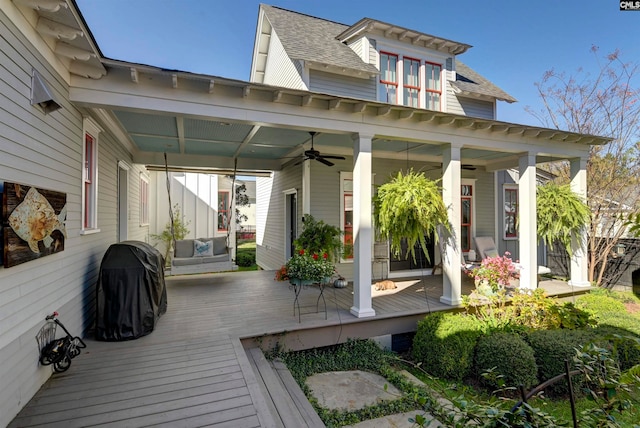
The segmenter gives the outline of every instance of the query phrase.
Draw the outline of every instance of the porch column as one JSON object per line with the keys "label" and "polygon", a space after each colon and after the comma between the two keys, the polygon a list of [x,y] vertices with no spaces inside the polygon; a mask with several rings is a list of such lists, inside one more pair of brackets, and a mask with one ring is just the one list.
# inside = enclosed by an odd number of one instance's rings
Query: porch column
{"label": "porch column", "polygon": [[536,200],[536,154],[530,152],[522,155],[519,159],[519,224],[518,228],[519,232],[519,247],[520,263],[522,267],[520,271],[520,287],[526,289],[533,289],[537,288],[537,275],[538,271],[537,252],[537,245],[538,241],[537,234]]}
{"label": "porch column", "polygon": [[461,304],[461,284],[462,280],[461,267],[462,254],[461,249],[461,198],[460,194],[461,188],[461,168],[460,155],[461,145],[449,144],[443,146],[443,201],[448,210],[448,216],[452,231],[452,236],[441,236],[443,247],[442,261],[443,281],[443,295],[439,298],[441,302],[452,306]]}
{"label": "porch column", "polygon": [[352,137],[354,141],[353,197],[354,268],[354,304],[349,311],[358,318],[376,316],[372,305],[371,281],[372,277],[372,200],[371,183],[372,171],[372,135],[354,134]]}
{"label": "porch column", "polygon": [[[588,275],[587,229],[584,226],[580,232],[572,236],[572,242],[573,254],[571,258],[570,273],[570,285],[582,287],[590,286]],[[587,173],[586,169],[587,163],[587,158],[575,158],[570,160],[571,185],[571,189],[587,202]]]}

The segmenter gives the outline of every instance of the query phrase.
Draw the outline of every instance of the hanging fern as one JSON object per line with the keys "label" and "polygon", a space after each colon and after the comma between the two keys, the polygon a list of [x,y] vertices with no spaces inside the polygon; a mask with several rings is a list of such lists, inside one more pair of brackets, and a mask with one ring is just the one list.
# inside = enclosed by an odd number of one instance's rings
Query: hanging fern
{"label": "hanging fern", "polygon": [[[424,253],[428,257],[425,236],[433,235],[438,240],[437,227],[444,227],[447,231],[451,230],[449,223],[447,210],[443,201],[441,188],[436,181],[429,179],[422,173],[415,172],[411,169],[405,174],[399,172],[391,181],[380,186],[376,195],[373,199],[374,215],[378,238],[390,241],[392,254],[398,258],[407,258],[410,253],[415,262],[415,244],[419,243]],[[401,245],[404,238],[407,242],[407,250],[406,254],[401,254]]]}
{"label": "hanging fern", "polygon": [[551,182],[537,187],[537,236],[552,248],[554,243],[560,243],[565,247],[569,255],[572,256],[572,234],[586,233],[584,226],[589,222],[590,216],[589,208],[579,195],[572,191],[569,184],[559,185]]}

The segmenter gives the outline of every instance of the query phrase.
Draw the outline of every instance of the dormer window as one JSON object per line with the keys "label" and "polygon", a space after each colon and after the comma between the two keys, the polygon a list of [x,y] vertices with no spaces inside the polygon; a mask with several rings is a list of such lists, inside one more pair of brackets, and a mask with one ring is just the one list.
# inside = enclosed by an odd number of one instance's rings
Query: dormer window
{"label": "dormer window", "polygon": [[381,52],[380,55],[380,71],[379,100],[388,103],[397,104],[397,96],[398,84],[397,69],[398,57],[397,55]]}
{"label": "dormer window", "polygon": [[432,110],[441,110],[441,100],[442,96],[441,77],[442,68],[441,64],[426,62],[425,65],[425,75],[426,97],[426,108]]}
{"label": "dormer window", "polygon": [[412,107],[419,107],[420,105],[419,101],[420,89],[420,60],[414,59],[408,57],[404,57],[403,60],[404,77],[403,82],[403,104]]}

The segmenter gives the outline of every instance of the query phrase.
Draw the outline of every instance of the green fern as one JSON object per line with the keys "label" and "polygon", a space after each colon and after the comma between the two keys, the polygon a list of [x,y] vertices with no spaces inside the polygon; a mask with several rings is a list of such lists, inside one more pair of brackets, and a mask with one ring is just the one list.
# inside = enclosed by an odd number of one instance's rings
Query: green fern
{"label": "green fern", "polygon": [[552,248],[554,243],[560,243],[565,247],[569,255],[572,256],[572,234],[586,233],[584,229],[590,219],[590,211],[587,205],[579,195],[572,191],[569,185],[560,185],[550,182],[537,188],[537,236]]}
{"label": "green fern", "polygon": [[[415,244],[419,243],[424,253],[428,257],[425,236],[433,235],[438,240],[438,226],[450,232],[448,213],[442,198],[442,190],[437,182],[426,177],[423,173],[415,172],[411,169],[404,174],[400,171],[391,181],[380,186],[376,195],[373,199],[374,211],[374,218],[378,238],[391,241],[391,250],[395,257],[407,258],[410,253],[415,261]],[[403,238],[407,240],[407,252],[401,255],[401,247]]]}

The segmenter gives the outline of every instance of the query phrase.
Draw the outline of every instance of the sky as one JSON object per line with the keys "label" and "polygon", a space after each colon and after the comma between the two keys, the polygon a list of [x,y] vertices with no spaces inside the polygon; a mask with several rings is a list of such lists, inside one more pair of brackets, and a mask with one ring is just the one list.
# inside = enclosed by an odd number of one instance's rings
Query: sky
{"label": "sky", "polygon": [[[437,36],[472,45],[459,59],[517,99],[517,103],[498,102],[498,120],[537,126],[544,125],[524,109],[542,110],[542,104],[535,85],[548,69],[573,75],[580,69],[593,75],[598,72],[598,61],[602,61],[605,55],[619,49],[624,62],[640,63],[640,11],[620,11],[619,0],[528,0],[459,0],[455,1],[409,0],[399,3],[375,0],[275,0],[268,4],[348,25],[367,17]],[[260,0],[75,0],[103,54],[109,58],[177,70],[248,81]],[[598,47],[598,53],[593,55],[592,46]]]}

